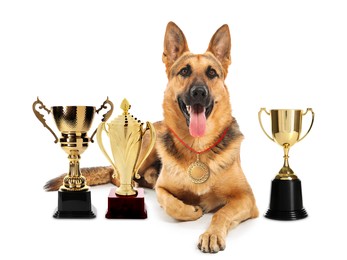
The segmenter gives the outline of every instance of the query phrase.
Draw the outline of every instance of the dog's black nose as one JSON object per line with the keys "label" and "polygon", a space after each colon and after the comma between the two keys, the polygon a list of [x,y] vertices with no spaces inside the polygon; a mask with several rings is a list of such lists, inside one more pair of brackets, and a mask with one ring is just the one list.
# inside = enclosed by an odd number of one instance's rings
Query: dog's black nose
{"label": "dog's black nose", "polygon": [[202,85],[195,85],[190,88],[190,96],[191,100],[195,103],[200,102],[205,102],[207,99],[209,94],[208,89],[206,86]]}

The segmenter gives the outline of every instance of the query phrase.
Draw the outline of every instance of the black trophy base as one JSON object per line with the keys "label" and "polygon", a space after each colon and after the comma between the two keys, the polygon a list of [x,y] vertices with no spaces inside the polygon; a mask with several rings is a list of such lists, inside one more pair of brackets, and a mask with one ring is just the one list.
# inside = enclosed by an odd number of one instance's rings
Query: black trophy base
{"label": "black trophy base", "polygon": [[108,208],[107,212],[105,216],[108,219],[147,219],[147,212],[145,203],[144,198],[144,191],[141,187],[137,189],[138,193],[136,196],[119,196],[115,194],[116,188],[111,188],[108,198]]}
{"label": "black trophy base", "polygon": [[96,217],[96,212],[95,208],[91,205],[91,195],[90,191],[58,191],[58,206],[53,216],[54,218],[65,219],[88,219]]}
{"label": "black trophy base", "polygon": [[268,210],[265,215],[266,218],[277,220],[297,220],[302,219],[307,217],[308,215],[306,211],[303,206],[302,197],[301,181],[299,179],[293,180],[284,180],[274,179],[272,182],[271,190],[270,205]]}

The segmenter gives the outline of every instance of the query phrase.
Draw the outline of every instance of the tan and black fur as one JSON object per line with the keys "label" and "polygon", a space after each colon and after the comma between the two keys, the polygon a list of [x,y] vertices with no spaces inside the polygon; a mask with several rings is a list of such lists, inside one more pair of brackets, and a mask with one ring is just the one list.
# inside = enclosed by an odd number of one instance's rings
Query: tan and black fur
{"label": "tan and black fur", "polygon": [[[164,115],[163,121],[155,123],[155,128],[157,132],[157,141],[154,149],[140,170],[141,178],[138,182],[140,186],[155,188],[158,200],[163,209],[172,217],[178,220],[189,221],[199,219],[204,213],[214,212],[213,218],[207,230],[199,237],[198,246],[202,252],[217,252],[225,248],[225,242],[228,231],[247,219],[258,217],[258,212],[252,190],[245,177],[240,164],[240,147],[243,136],[236,121],[232,116],[229,92],[224,82],[231,62],[230,54],[231,44],[229,28],[226,24],[219,28],[213,36],[205,53],[196,55],[190,52],[184,34],[176,24],[171,22],[167,25],[164,42],[163,61],[166,67],[168,82],[164,95],[163,107]],[[205,183],[196,184],[191,181],[188,175],[187,170],[190,164],[196,161],[196,154],[185,147],[173,134],[170,127],[183,141],[197,151],[202,151],[215,143],[227,128],[226,135],[223,140],[210,150],[200,155],[200,161],[204,162],[210,169],[210,177]],[[111,178],[113,171],[112,167],[96,167],[82,170],[83,175],[87,178],[89,186],[112,182],[117,185],[119,181]],[[203,136],[193,137],[189,131],[189,113],[184,107],[204,109],[206,116],[206,129]],[[48,190],[57,190],[62,182],[63,175],[49,182],[44,187]],[[191,93],[196,87],[204,89],[198,99]],[[146,137],[144,143],[149,142]]]}

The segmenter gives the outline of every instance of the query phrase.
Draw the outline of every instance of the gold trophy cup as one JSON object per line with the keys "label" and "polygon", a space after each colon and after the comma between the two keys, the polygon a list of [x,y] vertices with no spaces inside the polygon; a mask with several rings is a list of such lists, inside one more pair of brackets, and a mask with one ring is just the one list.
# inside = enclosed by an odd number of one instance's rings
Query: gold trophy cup
{"label": "gold trophy cup", "polygon": [[[140,178],[138,171],[144,161],[149,155],[154,146],[156,138],[156,134],[153,125],[149,122],[145,123],[147,128],[143,129],[143,124],[127,112],[131,106],[125,98],[121,104],[121,109],[123,109],[123,113],[109,123],[107,128],[105,121],[100,124],[97,131],[97,139],[100,149],[108,160],[112,165],[114,169],[114,175],[111,177],[119,179],[121,185],[117,188],[112,188],[108,197],[108,210],[105,217],[111,219],[120,218],[144,219],[147,218],[147,212],[144,201],[144,192],[142,188],[134,189],[133,184],[133,178]],[[149,129],[151,140],[141,160],[139,160],[142,145],[142,141],[144,134]],[[110,142],[112,157],[109,156],[104,147],[101,135],[105,132]]]}
{"label": "gold trophy cup", "polygon": [[[106,121],[111,115],[113,110],[113,103],[107,99],[98,110],[92,106],[54,106],[49,109],[37,98],[32,107],[35,115],[38,119],[53,135],[55,139],[55,143],[59,142],[62,149],[68,154],[69,164],[69,169],[68,173],[64,178],[62,185],[58,192],[58,207],[53,216],[56,218],[92,218],[96,217],[95,210],[91,203],[91,195],[84,176],[81,174],[79,161],[81,155],[87,148],[90,141],[93,142],[93,137],[97,131],[95,130],[90,139],[86,134],[90,130],[95,113],[99,113],[103,109],[107,108],[107,103],[111,108],[103,117],[102,121]],[[47,124],[43,114],[36,109],[45,110],[48,114],[52,113],[54,121],[61,134],[60,139]]]}
{"label": "gold trophy cup", "polygon": [[[303,206],[302,195],[301,182],[297,176],[290,167],[288,162],[289,156],[288,157],[289,150],[292,146],[300,141],[307,136],[311,129],[314,121],[314,111],[309,107],[304,114],[302,110],[288,109],[277,109],[268,111],[264,108],[261,108],[258,114],[260,125],[264,133],[269,139],[283,147],[284,151],[284,164],[272,182],[271,190],[270,205],[265,217],[278,220],[295,220],[304,218],[308,216],[306,211]],[[312,117],[310,126],[305,135],[301,136],[302,120],[302,117],[311,111]],[[265,130],[262,123],[261,116],[262,112],[264,112],[271,117],[271,120],[272,137]]]}

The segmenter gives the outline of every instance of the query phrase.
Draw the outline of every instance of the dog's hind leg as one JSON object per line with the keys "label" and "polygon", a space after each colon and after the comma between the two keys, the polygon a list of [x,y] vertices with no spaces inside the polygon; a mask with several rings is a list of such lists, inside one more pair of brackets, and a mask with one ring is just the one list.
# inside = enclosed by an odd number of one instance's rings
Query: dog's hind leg
{"label": "dog's hind leg", "polygon": [[141,187],[149,188],[154,189],[155,185],[157,180],[162,166],[161,162],[159,158],[158,157],[156,161],[155,161],[150,165],[146,168],[141,167],[140,171],[139,169],[139,174],[141,177],[141,178],[137,180],[135,178],[135,182]]}
{"label": "dog's hind leg", "polygon": [[[111,179],[113,183],[114,182],[111,178],[112,175],[114,170],[111,166],[106,166],[108,167],[99,167],[81,168],[81,174],[86,178],[88,186],[92,186],[109,183],[111,182]],[[44,189],[47,191],[54,191],[58,190],[63,183],[63,180],[66,175],[67,174],[63,174],[63,175],[57,177],[51,180],[50,180],[45,184]]]}

